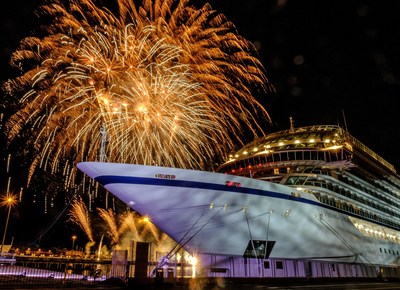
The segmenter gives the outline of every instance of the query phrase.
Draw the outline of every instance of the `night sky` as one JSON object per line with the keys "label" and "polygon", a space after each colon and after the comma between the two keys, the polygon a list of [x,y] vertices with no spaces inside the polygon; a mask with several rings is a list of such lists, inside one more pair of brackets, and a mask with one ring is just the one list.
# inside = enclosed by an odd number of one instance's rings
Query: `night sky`
{"label": "night sky", "polygon": [[[254,43],[259,50],[259,57],[265,66],[270,82],[274,85],[276,92],[265,95],[265,103],[274,123],[272,127],[266,124],[266,130],[288,129],[289,125],[289,116],[293,117],[296,126],[319,124],[339,124],[347,127],[351,134],[400,169],[399,135],[398,100],[400,92],[400,1],[358,0],[343,1],[333,0],[220,0],[208,2],[218,11],[226,15],[237,27],[238,33]],[[9,57],[21,38],[28,35],[38,22],[33,12],[36,3],[41,1],[15,0],[8,2],[7,7],[2,7],[0,23],[1,39],[1,62],[0,81],[6,80],[12,73],[8,65]],[[192,1],[196,6],[206,1]]]}
{"label": "night sky", "polygon": [[268,110],[277,128],[286,130],[289,126],[289,116],[293,117],[296,126],[319,124],[339,124],[347,127],[351,134],[400,169],[399,133],[400,59],[400,1],[322,1],[290,1],[238,1],[218,1],[213,6],[223,13],[237,26],[239,33],[260,47],[259,56],[268,71],[269,78],[276,88],[276,93],[265,96]]}
{"label": "night sky", "polygon": [[[264,102],[272,118],[273,125],[265,124],[267,131],[289,129],[289,117],[293,117],[296,126],[328,124],[346,126],[352,135],[391,163],[400,171],[399,129],[400,63],[400,1],[356,0],[212,0],[209,3],[236,25],[239,34],[253,42],[258,49],[259,56],[265,67],[269,79],[277,91],[266,94]],[[0,82],[16,74],[8,65],[11,52],[16,49],[19,40],[26,36],[39,23],[34,14],[35,4],[41,1],[23,0],[13,0],[2,6],[0,20]],[[206,1],[191,1],[196,6]]]}

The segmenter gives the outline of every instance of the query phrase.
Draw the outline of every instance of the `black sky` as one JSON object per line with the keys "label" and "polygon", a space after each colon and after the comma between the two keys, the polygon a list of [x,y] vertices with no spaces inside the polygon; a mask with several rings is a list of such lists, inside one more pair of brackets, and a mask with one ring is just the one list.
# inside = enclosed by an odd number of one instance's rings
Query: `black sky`
{"label": "black sky", "polygon": [[[398,98],[400,91],[400,1],[362,0],[210,0],[212,7],[224,14],[235,24],[240,34],[255,44],[259,49],[259,56],[266,68],[270,82],[274,85],[277,92],[265,95],[265,103],[274,123],[274,128],[267,126],[268,130],[289,128],[289,116],[293,117],[296,126],[319,124],[335,124],[346,125],[351,134],[400,169],[399,132],[399,111]],[[2,7],[0,21],[0,66],[0,81],[4,81],[14,73],[7,65],[11,53],[17,46],[19,40],[28,34],[38,23],[32,11],[40,1],[24,0],[12,0]],[[206,1],[192,1],[191,3],[197,6]]]}
{"label": "black sky", "polygon": [[351,134],[400,169],[399,130],[400,62],[400,1],[332,0],[294,0],[270,1],[252,0],[248,1],[230,0],[228,1],[211,1],[212,5],[235,23],[240,34],[259,46],[259,56],[268,71],[269,78],[276,88],[276,93],[266,96],[267,108],[274,122],[279,129],[287,129],[289,125],[289,116],[293,117],[296,126],[319,124],[335,124],[346,125]]}

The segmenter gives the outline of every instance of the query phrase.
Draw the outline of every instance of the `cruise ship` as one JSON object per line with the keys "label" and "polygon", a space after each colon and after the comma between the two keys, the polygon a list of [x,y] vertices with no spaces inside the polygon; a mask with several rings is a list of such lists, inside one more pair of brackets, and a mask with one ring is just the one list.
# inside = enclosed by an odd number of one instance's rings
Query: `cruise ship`
{"label": "cruise ship", "polygon": [[101,184],[108,191],[142,215],[150,216],[152,222],[187,251],[199,258],[203,275],[208,276],[220,275],[234,277],[374,277],[378,276],[399,277],[400,247],[400,180],[393,165],[385,160],[351,135],[342,127],[334,125],[315,125],[296,128],[292,126],[287,130],[272,133],[254,141],[236,152],[214,172],[153,166],[96,162],[83,162],[76,165],[80,170]]}

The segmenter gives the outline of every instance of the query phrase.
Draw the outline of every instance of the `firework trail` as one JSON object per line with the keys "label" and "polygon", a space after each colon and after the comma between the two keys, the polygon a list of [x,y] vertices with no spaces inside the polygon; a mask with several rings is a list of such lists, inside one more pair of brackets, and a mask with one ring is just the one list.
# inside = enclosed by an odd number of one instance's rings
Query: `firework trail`
{"label": "firework trail", "polygon": [[139,217],[135,212],[126,211],[126,212],[121,215],[120,218],[121,222],[119,231],[120,235],[122,235],[128,232],[132,235],[132,239],[137,241],[141,241],[143,240],[139,232],[136,222]]}
{"label": "firework trail", "polygon": [[204,168],[205,164],[217,156],[225,156],[246,130],[255,136],[263,134],[259,124],[269,119],[268,113],[252,95],[253,88],[264,94],[270,88],[262,66],[256,57],[253,45],[238,34],[234,25],[207,4],[198,9],[188,4],[189,0],[144,0],[141,6],[129,0],[118,0],[115,9],[100,8],[90,0],[54,1],[40,8],[42,12],[54,20],[40,35],[23,38],[18,49],[13,53],[11,64],[21,69],[21,76],[7,82],[3,87],[10,99],[18,99],[14,114],[8,119],[5,129],[10,145],[15,144],[24,136],[28,136],[24,142],[36,155],[32,163],[28,180],[38,167],[55,171],[65,170],[67,188],[73,184],[76,170],[73,163],[84,160],[98,161],[102,138],[101,127],[107,134],[106,156],[108,161],[191,168]]}
{"label": "firework trail", "polygon": [[140,216],[136,213],[127,211],[120,216],[120,226],[118,232],[120,237],[124,234],[129,233],[133,240],[139,241],[148,240],[152,240],[155,244],[157,248],[162,249],[168,248],[166,249],[170,250],[176,243],[167,235],[158,229],[148,218]]}
{"label": "firework trail", "polygon": [[94,240],[90,221],[88,211],[84,203],[81,199],[78,199],[73,202],[71,210],[69,216],[69,220],[73,222],[79,226],[84,232],[87,236],[90,242],[88,243],[93,244],[94,244]]}
{"label": "firework trail", "polygon": [[115,214],[112,209],[107,209],[109,210],[98,208],[97,209],[98,211],[100,216],[105,222],[109,229],[108,233],[112,240],[112,244],[116,244],[119,242],[120,236],[117,223]]}
{"label": "firework trail", "polygon": [[[152,240],[157,244],[163,239],[163,233],[152,223],[148,217],[143,217],[134,212],[128,212],[128,211],[120,216],[120,225],[118,229],[116,223],[110,223],[115,224],[114,236],[119,237],[124,234],[128,232],[134,236],[137,241],[142,241],[148,238]],[[108,216],[116,216],[111,209],[108,210]],[[106,218],[109,220],[115,220],[115,218]],[[100,210],[98,211],[105,212],[105,210]],[[111,232],[111,226],[109,226],[109,227]],[[107,224],[110,224],[108,221]]]}
{"label": "firework trail", "polygon": [[159,243],[161,239],[162,233],[151,221],[150,218],[145,216],[141,218],[140,222],[142,225],[143,229],[141,235],[144,237],[148,236],[151,239],[157,244]]}

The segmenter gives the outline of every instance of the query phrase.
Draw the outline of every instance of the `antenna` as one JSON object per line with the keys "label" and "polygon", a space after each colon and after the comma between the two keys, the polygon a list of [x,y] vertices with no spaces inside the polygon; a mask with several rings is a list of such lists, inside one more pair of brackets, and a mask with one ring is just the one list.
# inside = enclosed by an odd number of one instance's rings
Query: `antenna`
{"label": "antenna", "polygon": [[107,139],[107,133],[106,128],[104,123],[100,129],[100,133],[102,136],[101,140],[100,153],[100,162],[105,162],[107,158],[106,153],[106,149]]}
{"label": "antenna", "polygon": [[294,122],[292,117],[291,116],[289,117],[290,123],[290,130],[289,130],[292,134],[294,131]]}
{"label": "antenna", "polygon": [[342,115],[343,117],[345,130],[348,132],[348,131],[345,115],[343,108],[342,110]]}

